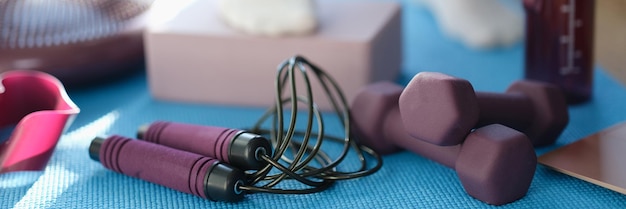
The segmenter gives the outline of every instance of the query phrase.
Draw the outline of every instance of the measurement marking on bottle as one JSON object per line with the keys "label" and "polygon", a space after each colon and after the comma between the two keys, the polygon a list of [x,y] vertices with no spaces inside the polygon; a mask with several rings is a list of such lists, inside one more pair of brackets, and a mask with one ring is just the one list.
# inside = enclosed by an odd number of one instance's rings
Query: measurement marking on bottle
{"label": "measurement marking on bottle", "polygon": [[561,75],[569,75],[576,74],[580,73],[581,69],[580,67],[575,65],[575,60],[583,57],[582,51],[576,49],[576,45],[575,34],[577,28],[582,28],[583,24],[582,20],[576,18],[576,5],[574,0],[569,0],[569,3],[561,6],[561,12],[567,15],[567,29],[566,34],[562,35],[560,39],[561,44],[565,45],[566,49],[566,59],[564,65],[560,69]]}

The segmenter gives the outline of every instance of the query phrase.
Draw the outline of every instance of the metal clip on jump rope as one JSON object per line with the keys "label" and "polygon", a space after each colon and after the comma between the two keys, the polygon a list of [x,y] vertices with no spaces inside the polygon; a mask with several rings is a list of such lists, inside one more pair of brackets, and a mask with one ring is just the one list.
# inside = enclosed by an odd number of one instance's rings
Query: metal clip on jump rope
{"label": "metal clip on jump rope", "polygon": [[[252,193],[305,194],[323,191],[337,181],[361,177],[374,173],[382,167],[382,157],[370,148],[356,143],[350,133],[350,119],[349,106],[338,84],[325,72],[302,57],[296,56],[285,61],[279,65],[275,82],[276,92],[276,105],[266,111],[249,132],[233,129],[166,122],[157,122],[141,128],[138,132],[138,140],[117,136],[93,139],[89,150],[91,158],[100,162],[109,169],[204,198],[216,201],[238,201],[242,199],[245,192]],[[323,116],[314,102],[309,73],[316,77],[329,100],[343,128],[343,137],[334,137],[325,134]],[[348,155],[352,149],[360,162],[360,168],[354,171],[341,171],[338,167]],[[342,152],[334,159],[321,149],[323,142],[328,140],[343,143]],[[306,129],[301,131],[296,130],[297,118],[299,110],[306,112]],[[296,84],[297,74],[305,84],[306,95],[298,95]],[[270,129],[262,127],[267,121],[272,125]],[[368,163],[368,155],[375,160],[375,164]],[[289,118],[284,114],[286,105],[289,109]],[[284,181],[294,181],[300,184],[289,184]],[[269,141],[260,135],[268,136]],[[304,103],[305,109],[298,105]]]}

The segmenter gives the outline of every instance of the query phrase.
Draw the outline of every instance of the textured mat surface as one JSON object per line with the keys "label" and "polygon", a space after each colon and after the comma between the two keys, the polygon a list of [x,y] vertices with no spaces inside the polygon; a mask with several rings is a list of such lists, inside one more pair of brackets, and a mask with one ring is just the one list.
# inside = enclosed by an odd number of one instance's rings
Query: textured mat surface
{"label": "textured mat surface", "polygon": [[[252,108],[178,103],[153,100],[148,93],[144,74],[140,73],[117,82],[86,89],[70,90],[70,96],[82,111],[59,143],[51,161],[44,172],[22,172],[0,175],[0,208],[475,208],[492,207],[470,197],[464,192],[454,171],[410,152],[402,152],[384,157],[384,166],[379,172],[364,178],[340,182],[324,192],[308,195],[284,195],[258,194],[248,195],[244,201],[239,203],[220,203],[207,201],[196,197],[109,171],[88,157],[87,150],[90,141],[94,136],[114,133],[133,136],[137,126],[156,120],[165,120],[231,127],[244,127],[252,125],[263,112],[264,108]],[[405,46],[405,62],[403,66],[403,77],[397,82],[404,83],[414,74],[421,71],[439,71],[469,79],[477,90],[503,91],[511,81],[523,77],[522,43],[506,49],[479,52],[470,50],[442,36],[430,14],[422,8],[408,3],[404,6]],[[526,197],[500,208],[626,208],[626,196],[538,166],[534,180]],[[570,107],[571,121],[555,145],[536,150],[540,154],[574,141],[589,134],[626,120],[626,89],[597,67],[594,80],[594,97],[591,102]],[[338,129],[330,129],[329,134],[338,133]]]}

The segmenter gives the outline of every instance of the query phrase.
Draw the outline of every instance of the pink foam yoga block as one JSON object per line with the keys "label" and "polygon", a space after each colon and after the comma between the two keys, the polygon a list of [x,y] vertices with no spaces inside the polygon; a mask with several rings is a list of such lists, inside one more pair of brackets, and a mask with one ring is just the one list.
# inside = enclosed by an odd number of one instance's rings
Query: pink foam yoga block
{"label": "pink foam yoga block", "polygon": [[[310,35],[276,38],[247,35],[235,30],[221,21],[218,15],[215,1],[203,0],[194,0],[169,19],[162,21],[153,21],[145,32],[145,36],[149,86],[152,95],[158,99],[200,103],[206,103],[251,106],[269,106],[274,104],[275,91],[274,84],[278,65],[283,61],[297,54],[302,56],[326,71],[338,82],[349,102],[355,97],[360,88],[370,83],[383,80],[394,80],[399,75],[402,60],[401,9],[399,3],[389,2],[336,2],[329,0],[317,2],[319,24],[316,32]],[[319,86],[314,86],[315,102],[325,110],[331,107]]]}

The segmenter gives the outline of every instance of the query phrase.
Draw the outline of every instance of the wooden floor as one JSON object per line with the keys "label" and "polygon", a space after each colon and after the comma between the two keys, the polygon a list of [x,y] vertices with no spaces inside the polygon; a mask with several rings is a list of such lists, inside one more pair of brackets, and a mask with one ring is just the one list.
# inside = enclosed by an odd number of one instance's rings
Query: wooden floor
{"label": "wooden floor", "polygon": [[616,77],[624,84],[626,84],[626,0],[596,0],[595,39],[595,54],[595,62],[604,68],[612,75]]}

